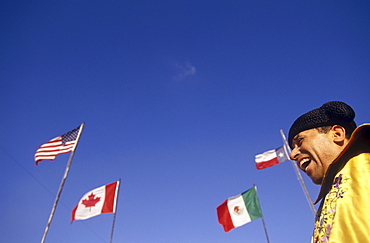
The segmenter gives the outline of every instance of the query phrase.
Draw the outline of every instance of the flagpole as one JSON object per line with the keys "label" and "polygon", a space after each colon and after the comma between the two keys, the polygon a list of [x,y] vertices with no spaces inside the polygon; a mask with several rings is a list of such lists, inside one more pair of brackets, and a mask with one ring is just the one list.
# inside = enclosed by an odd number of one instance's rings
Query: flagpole
{"label": "flagpole", "polygon": [[263,224],[266,237],[268,243],[270,243],[269,238],[267,232],[266,226],[263,215],[262,218],[262,222]]}
{"label": "flagpole", "polygon": [[[267,231],[266,225],[264,220],[263,213],[261,214],[262,216],[262,221],[266,237],[268,243],[270,243]],[[255,184],[254,183],[254,187],[257,194],[257,188]],[[261,209],[261,205],[260,202],[259,203]],[[259,199],[257,195],[258,201],[260,200]],[[262,212],[262,209],[261,210]]]}
{"label": "flagpole", "polygon": [[116,218],[117,208],[119,193],[121,181],[121,179],[120,177],[119,181],[117,193],[117,197],[115,207],[114,217],[113,218],[112,227],[110,239],[110,243],[112,243],[114,230],[115,222]]}
{"label": "flagpole", "polygon": [[44,243],[45,239],[47,234],[52,220],[58,203],[62,190],[72,162],[74,155],[76,149],[79,141],[80,136],[82,132],[83,126],[84,128],[84,123],[82,123],[80,127],[79,132],[76,139],[76,143],[74,148],[72,151],[67,164],[66,169],[65,171],[56,196],[53,207],[48,220],[43,236],[41,240],[41,243]]}
{"label": "flagpole", "polygon": [[[316,210],[313,204],[312,200],[305,184],[298,167],[296,163],[293,161],[291,161],[296,173],[297,177],[297,178],[300,182],[300,183],[305,195],[311,209],[315,217],[316,213]],[[284,142],[284,148],[285,152],[289,155],[291,151],[290,147],[286,139],[284,132],[280,128],[280,132]],[[287,150],[289,151],[286,151]]]}

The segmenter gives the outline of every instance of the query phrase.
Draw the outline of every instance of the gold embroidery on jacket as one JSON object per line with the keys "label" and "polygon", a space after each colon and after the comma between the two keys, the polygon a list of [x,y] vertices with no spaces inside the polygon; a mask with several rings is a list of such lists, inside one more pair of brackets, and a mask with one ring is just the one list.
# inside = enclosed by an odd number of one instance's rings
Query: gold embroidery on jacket
{"label": "gold embroidery on jacket", "polygon": [[316,221],[314,231],[314,243],[324,242],[328,242],[333,225],[336,212],[337,200],[342,198],[347,190],[346,182],[350,179],[340,173],[334,180],[332,187],[328,194],[326,195],[322,206],[321,211],[320,217]]}

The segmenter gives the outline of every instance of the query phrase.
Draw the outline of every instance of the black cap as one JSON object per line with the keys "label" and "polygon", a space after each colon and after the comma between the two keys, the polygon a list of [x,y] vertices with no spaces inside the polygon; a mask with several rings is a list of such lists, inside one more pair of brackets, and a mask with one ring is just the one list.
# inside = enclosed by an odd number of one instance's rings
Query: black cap
{"label": "black cap", "polygon": [[356,127],[356,123],[354,122],[355,112],[350,106],[343,102],[339,101],[332,101],[324,104],[319,108],[310,111],[304,114],[297,118],[291,127],[289,131],[288,140],[290,146],[292,149],[292,141],[294,136],[303,131],[314,128],[325,126],[340,125],[342,126],[351,133]]}

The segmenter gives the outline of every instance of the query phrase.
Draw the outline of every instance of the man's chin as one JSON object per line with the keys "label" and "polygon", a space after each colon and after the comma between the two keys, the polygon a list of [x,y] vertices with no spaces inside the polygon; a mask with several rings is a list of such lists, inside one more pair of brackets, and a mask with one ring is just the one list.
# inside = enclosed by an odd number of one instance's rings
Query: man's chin
{"label": "man's chin", "polygon": [[323,180],[323,178],[315,178],[311,177],[312,182],[317,185],[321,185]]}

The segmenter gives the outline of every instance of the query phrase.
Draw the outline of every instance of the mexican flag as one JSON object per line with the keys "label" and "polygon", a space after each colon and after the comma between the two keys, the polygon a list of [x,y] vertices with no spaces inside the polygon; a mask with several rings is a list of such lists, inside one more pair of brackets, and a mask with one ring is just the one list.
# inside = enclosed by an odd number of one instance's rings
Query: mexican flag
{"label": "mexican flag", "polygon": [[234,228],[238,227],[250,222],[255,219],[262,217],[262,214],[257,194],[255,186],[253,188],[241,194],[231,198],[227,199],[224,203],[217,207],[218,222],[224,227],[225,232],[227,232]]}
{"label": "mexican flag", "polygon": [[108,213],[114,213],[116,209],[116,205],[118,193],[119,183],[121,181],[116,181],[116,182],[108,184],[92,190],[85,194],[80,200],[78,204],[72,211],[72,221],[77,220],[82,220],[90,218],[101,214]]}

